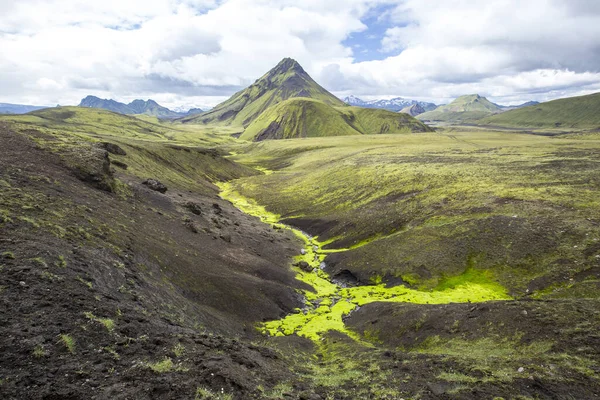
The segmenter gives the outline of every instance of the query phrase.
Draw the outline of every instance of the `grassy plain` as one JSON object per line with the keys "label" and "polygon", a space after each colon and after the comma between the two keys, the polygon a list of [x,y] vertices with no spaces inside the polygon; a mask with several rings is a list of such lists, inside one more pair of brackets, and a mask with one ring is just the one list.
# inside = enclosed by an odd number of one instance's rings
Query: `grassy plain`
{"label": "grassy plain", "polygon": [[434,288],[446,279],[472,269],[492,274],[514,296],[566,296],[572,291],[596,298],[598,291],[582,289],[590,286],[589,278],[582,279],[583,272],[597,266],[600,249],[600,205],[598,177],[600,138],[561,137],[553,138],[502,132],[484,131],[480,132],[427,133],[398,135],[360,136],[265,142],[232,146],[233,160],[251,166],[259,166],[276,171],[268,175],[259,175],[232,182],[234,189],[283,217],[283,221],[317,236],[326,249],[347,249],[329,255],[325,261],[330,274],[351,276],[363,284],[380,278],[384,282],[401,282],[420,289]]}

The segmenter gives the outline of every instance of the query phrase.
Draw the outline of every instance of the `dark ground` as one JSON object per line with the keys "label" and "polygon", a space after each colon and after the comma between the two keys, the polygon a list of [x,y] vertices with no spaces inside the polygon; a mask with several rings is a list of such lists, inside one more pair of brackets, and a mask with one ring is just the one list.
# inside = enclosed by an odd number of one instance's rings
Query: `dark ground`
{"label": "dark ground", "polygon": [[[528,300],[479,304],[424,305],[371,303],[348,316],[346,326],[360,333],[371,346],[358,344],[334,332],[317,345],[296,337],[263,339],[253,327],[258,322],[281,317],[302,304],[295,290],[301,285],[287,266],[302,245],[283,230],[275,230],[244,214],[218,198],[218,191],[206,177],[196,177],[199,190],[177,185],[176,180],[157,176],[140,176],[106,163],[107,152],[81,144],[77,150],[82,160],[41,149],[30,139],[44,136],[40,133],[16,134],[4,124],[0,128],[0,399],[226,399],[229,392],[236,399],[266,398],[277,399],[600,399],[600,308],[597,300]],[[226,163],[218,154],[197,150],[198,163]],[[149,177],[166,183],[168,190],[163,195],[141,183]],[[148,156],[164,167],[165,175],[179,167],[150,152]],[[229,178],[250,173],[246,168],[228,164]],[[120,143],[128,154],[117,159],[125,164],[139,149]]]}

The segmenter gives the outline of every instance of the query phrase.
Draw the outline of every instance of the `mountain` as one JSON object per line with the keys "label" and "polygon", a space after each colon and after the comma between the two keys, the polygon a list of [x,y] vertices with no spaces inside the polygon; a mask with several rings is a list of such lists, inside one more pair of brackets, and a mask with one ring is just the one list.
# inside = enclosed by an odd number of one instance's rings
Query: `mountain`
{"label": "mountain", "polygon": [[477,122],[481,124],[512,127],[545,127],[568,128],[590,128],[595,129],[600,128],[600,93],[589,95],[555,100],[535,105],[504,112],[502,114],[490,116]]}
{"label": "mountain", "polygon": [[422,132],[433,131],[429,127],[408,115],[396,113],[385,110],[378,110],[355,107],[333,107],[321,101],[308,98],[290,98],[266,110],[247,127],[240,138],[245,140],[260,141],[267,139],[284,139],[304,137],[336,136],[370,134]]}
{"label": "mountain", "polygon": [[285,58],[276,66],[247,88],[238,92],[226,101],[216,106],[211,110],[198,116],[183,118],[182,122],[187,123],[220,124],[246,127],[268,108],[288,99],[297,97],[317,99],[331,106],[344,106],[344,103],[313,80],[296,61],[290,58]]}
{"label": "mountain", "polygon": [[397,112],[413,105],[417,104],[426,111],[431,111],[437,108],[436,104],[407,99],[400,97],[387,100],[377,100],[365,101],[353,95],[343,98],[343,101],[349,105],[367,108],[377,108]]}
{"label": "mountain", "polygon": [[434,110],[420,114],[417,118],[423,121],[439,121],[457,123],[469,122],[483,118],[493,114],[503,112],[502,108],[483,97],[477,94],[460,96],[449,104],[441,106]]}
{"label": "mountain", "polygon": [[33,111],[42,109],[48,107],[39,106],[25,105],[5,103],[0,103],[0,114],[24,114]]}
{"label": "mountain", "polygon": [[426,112],[426,110],[419,104],[415,104],[406,107],[398,112],[408,114],[412,116],[414,116],[413,117]]}
{"label": "mountain", "polygon": [[146,101],[137,99],[127,104],[110,99],[101,99],[95,96],[87,96],[80,102],[79,107],[94,108],[100,108],[126,115],[132,115],[141,114],[153,116],[160,118],[176,118],[192,114],[202,113],[202,110],[194,108],[190,109],[187,113],[176,112],[160,105],[155,101],[150,99]]}

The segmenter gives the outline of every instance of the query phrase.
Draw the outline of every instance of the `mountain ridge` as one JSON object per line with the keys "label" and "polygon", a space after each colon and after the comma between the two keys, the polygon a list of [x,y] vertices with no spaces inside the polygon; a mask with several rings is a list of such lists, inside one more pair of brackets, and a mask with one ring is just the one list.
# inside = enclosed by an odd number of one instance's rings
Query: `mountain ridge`
{"label": "mountain ridge", "polygon": [[184,116],[190,113],[197,113],[199,109],[195,108],[190,109],[187,113],[176,112],[162,106],[152,99],[145,100],[137,99],[127,104],[110,99],[102,99],[95,96],[89,95],[80,101],[79,107],[94,108],[100,108],[126,115],[141,115],[141,114],[154,116],[160,118],[176,118]]}
{"label": "mountain ridge", "polygon": [[417,104],[426,111],[432,111],[438,107],[436,104],[432,103],[398,97],[393,98],[388,100],[382,99],[366,101],[361,99],[353,95],[349,95],[342,100],[349,105],[367,108],[374,108],[385,109],[391,111],[398,112],[413,105]]}
{"label": "mountain ridge", "polygon": [[41,106],[25,105],[21,104],[5,103],[0,103],[0,114],[24,114],[29,112],[38,110],[43,109],[49,107]]}

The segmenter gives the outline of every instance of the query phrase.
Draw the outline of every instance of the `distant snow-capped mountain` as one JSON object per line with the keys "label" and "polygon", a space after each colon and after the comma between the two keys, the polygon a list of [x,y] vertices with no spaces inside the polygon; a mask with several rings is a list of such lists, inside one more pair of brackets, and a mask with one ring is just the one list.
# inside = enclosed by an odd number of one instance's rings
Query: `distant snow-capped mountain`
{"label": "distant snow-capped mountain", "polygon": [[342,100],[349,105],[367,108],[378,108],[396,112],[416,104],[423,108],[426,111],[430,111],[435,109],[438,105],[431,103],[408,99],[406,99],[399,97],[387,100],[384,99],[365,101],[353,95],[349,95]]}

